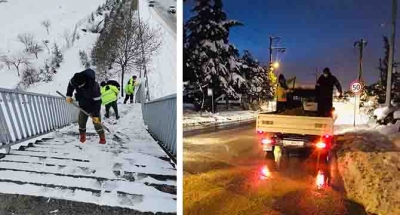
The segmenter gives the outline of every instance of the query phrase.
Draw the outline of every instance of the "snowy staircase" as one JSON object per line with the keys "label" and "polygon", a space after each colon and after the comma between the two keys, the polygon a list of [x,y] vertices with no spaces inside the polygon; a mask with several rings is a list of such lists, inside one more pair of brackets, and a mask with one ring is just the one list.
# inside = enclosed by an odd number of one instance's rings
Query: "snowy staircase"
{"label": "snowy staircase", "polygon": [[72,132],[57,133],[53,138],[48,138],[37,141],[26,146],[21,146],[17,149],[11,150],[10,154],[0,156],[0,193],[29,195],[91,203],[103,205],[129,208],[141,211],[166,212],[176,212],[176,170],[174,166],[165,155],[154,153],[151,147],[143,143],[142,147],[133,147],[126,143],[109,140],[107,144],[103,145],[98,144],[98,139],[97,135],[89,136],[86,144],[77,143],[77,135]]}

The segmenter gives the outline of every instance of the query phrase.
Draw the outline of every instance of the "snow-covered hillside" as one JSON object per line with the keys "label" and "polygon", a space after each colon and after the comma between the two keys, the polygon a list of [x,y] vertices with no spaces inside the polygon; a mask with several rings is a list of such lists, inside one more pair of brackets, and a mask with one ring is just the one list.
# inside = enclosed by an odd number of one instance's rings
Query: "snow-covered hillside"
{"label": "snow-covered hillside", "polygon": [[160,31],[162,41],[162,45],[158,53],[154,56],[152,64],[148,66],[149,71],[148,73],[151,99],[153,99],[172,94],[172,93],[176,93],[177,73],[177,68],[176,64],[177,60],[176,43],[176,34],[173,30],[169,28],[167,24],[154,9],[148,7],[147,1],[140,1],[140,14],[143,20],[148,21],[150,25]]}
{"label": "snow-covered hillside", "polygon": [[[74,0],[68,1],[36,0],[38,1],[19,0],[15,0],[0,4],[0,20],[13,20],[13,22],[1,22],[0,27],[4,33],[0,34],[0,41],[7,41],[0,44],[0,56],[7,56],[12,57],[24,51],[24,45],[16,39],[19,34],[28,33],[34,35],[36,42],[43,46],[42,41],[48,40],[50,48],[55,42],[60,46],[64,59],[56,73],[53,77],[53,81],[47,83],[41,82],[33,84],[26,90],[29,91],[54,95],[56,90],[64,91],[71,76],[75,73],[84,69],[79,58],[79,51],[82,50],[89,54],[99,34],[95,34],[90,32],[84,32],[80,29],[85,29],[88,24],[88,20],[92,12],[95,12],[98,7],[106,2],[106,0],[90,0],[82,2]],[[143,21],[149,22],[150,26],[159,30],[162,45],[148,66],[150,93],[151,99],[153,99],[176,93],[176,33],[169,28],[167,24],[154,9],[149,8],[146,0],[139,0],[140,15]],[[5,88],[15,88],[21,79],[17,75],[17,71],[12,65],[9,70],[4,63],[0,62],[0,87]],[[31,64],[35,69],[44,68],[45,60],[51,58],[46,48],[39,54],[37,59],[33,55],[23,54],[29,57]],[[67,30],[71,35],[74,30],[77,25],[77,33],[79,37],[72,46],[68,48],[64,36]],[[50,20],[49,34],[47,34],[46,29],[41,23],[45,20]],[[130,71],[125,78],[126,81],[130,76],[135,75],[139,76],[139,71]],[[103,16],[95,16],[95,23],[102,20]],[[25,66],[21,66],[20,72],[21,72]],[[14,12],[19,10],[19,14]],[[120,77],[115,77],[118,81]]]}
{"label": "snow-covered hillside", "polygon": [[[95,11],[101,4],[105,3],[105,0],[87,0],[83,1],[71,0],[67,1],[37,0],[33,1],[27,0],[15,0],[2,3],[0,3],[0,20],[4,20],[0,24],[1,29],[0,40],[0,55],[5,55],[11,57],[23,52],[24,46],[17,38],[17,35],[27,33],[33,35],[36,42],[43,46],[43,41],[48,39],[50,48],[55,42],[60,46],[61,50],[65,50],[66,44],[64,37],[65,32],[72,34],[76,25],[84,24],[88,19],[91,13]],[[6,88],[14,88],[20,80],[17,74],[16,68],[11,67],[9,71],[7,67],[4,63],[0,63],[0,86]],[[45,47],[44,51],[38,55],[38,59],[33,56],[29,56],[32,66],[36,68],[43,67],[45,59],[49,58],[49,53]],[[88,32],[86,36],[78,27],[77,31],[81,38],[81,40],[76,41],[75,48],[83,44],[87,44],[87,41],[94,40],[95,35]],[[61,70],[67,70],[75,72],[80,68],[66,68],[74,65],[68,62],[61,64]],[[46,20],[50,20],[49,34],[46,29],[41,23]],[[84,49],[85,46],[76,49],[74,54],[78,60],[78,49]],[[79,60],[75,64],[79,65]]]}

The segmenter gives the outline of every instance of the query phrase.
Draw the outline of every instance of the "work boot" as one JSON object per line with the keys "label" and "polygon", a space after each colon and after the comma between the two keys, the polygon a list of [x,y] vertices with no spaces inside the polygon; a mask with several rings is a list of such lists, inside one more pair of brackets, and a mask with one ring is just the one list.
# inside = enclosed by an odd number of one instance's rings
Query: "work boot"
{"label": "work boot", "polygon": [[109,118],[109,114],[108,116],[106,113],[105,118]]}
{"label": "work boot", "polygon": [[100,139],[99,144],[105,144],[106,142],[105,134],[101,134],[99,135]]}
{"label": "work boot", "polygon": [[120,117],[118,116],[116,116],[117,121]]}
{"label": "work boot", "polygon": [[86,141],[86,133],[81,133],[80,136],[80,142],[83,143]]}

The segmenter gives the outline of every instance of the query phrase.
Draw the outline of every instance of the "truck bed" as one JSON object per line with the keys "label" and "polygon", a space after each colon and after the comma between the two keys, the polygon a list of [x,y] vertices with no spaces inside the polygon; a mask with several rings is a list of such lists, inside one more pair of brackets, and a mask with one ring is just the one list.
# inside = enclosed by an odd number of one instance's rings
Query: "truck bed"
{"label": "truck bed", "polygon": [[262,131],[268,133],[296,134],[303,135],[316,135],[320,136],[325,135],[333,135],[334,129],[333,127],[334,123],[334,119],[330,117],[299,116],[293,115],[284,115],[273,113],[260,113],[257,117],[257,121],[256,123],[257,127],[257,131]]}

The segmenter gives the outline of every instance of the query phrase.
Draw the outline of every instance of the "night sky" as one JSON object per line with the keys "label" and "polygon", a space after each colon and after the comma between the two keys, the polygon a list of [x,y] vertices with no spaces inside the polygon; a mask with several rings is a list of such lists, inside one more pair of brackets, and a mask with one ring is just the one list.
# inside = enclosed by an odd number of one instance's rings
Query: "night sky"
{"label": "night sky", "polygon": [[[315,78],[313,74],[317,67],[320,73],[324,67],[330,67],[332,72],[339,80],[343,87],[347,90],[351,81],[357,78],[358,70],[358,49],[354,47],[354,42],[362,37],[368,41],[364,53],[364,80],[368,83],[377,82],[379,74],[377,68],[379,64],[378,58],[383,57],[383,35],[390,36],[391,0],[380,1],[376,0],[255,0],[248,1],[238,0],[224,0],[224,9],[230,19],[234,19],[242,22],[244,26],[235,27],[231,32],[230,41],[241,51],[248,49],[262,62],[268,62],[269,35],[276,35],[283,38],[277,45],[288,48],[285,54],[274,55],[274,59],[278,59],[281,63],[280,71],[288,77],[295,75],[302,84],[315,83]],[[184,3],[184,21],[191,16],[190,10],[193,5],[193,0],[188,3]],[[396,39],[396,50],[400,41]],[[395,31],[400,36],[400,28]],[[396,53],[395,60],[399,58]]]}

